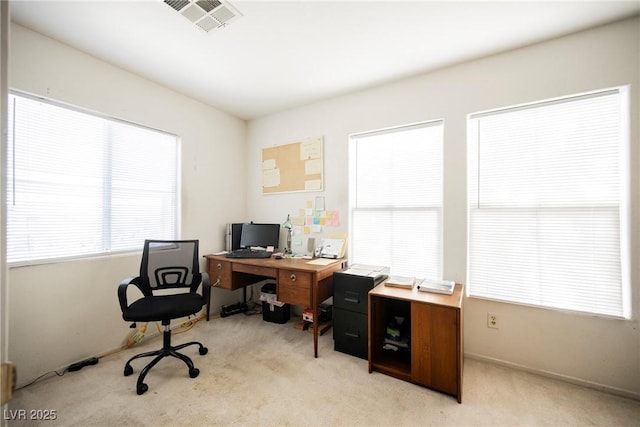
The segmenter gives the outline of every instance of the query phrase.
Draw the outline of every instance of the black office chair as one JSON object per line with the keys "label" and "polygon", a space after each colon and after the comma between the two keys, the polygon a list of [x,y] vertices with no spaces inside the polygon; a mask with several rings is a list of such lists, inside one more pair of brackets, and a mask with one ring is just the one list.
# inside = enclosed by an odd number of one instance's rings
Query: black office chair
{"label": "black office chair", "polygon": [[[163,240],[145,240],[139,277],[128,277],[119,284],[118,297],[124,320],[134,322],[131,327],[135,327],[135,322],[160,322],[163,326],[163,349],[138,354],[127,361],[123,375],[128,376],[134,372],[130,362],[139,358],[157,356],[143,368],[137,380],[137,395],[147,392],[148,387],[144,380],[149,370],[165,357],[171,356],[182,360],[189,367],[189,377],[194,378],[199,375],[199,369],[195,368],[191,359],[178,351],[188,346],[199,345],[199,355],[205,355],[209,350],[198,342],[190,342],[172,347],[170,324],[171,320],[196,314],[209,301],[210,289],[208,274],[199,272],[198,240],[167,241]],[[142,293],[142,297],[129,304],[127,300],[127,287],[134,284]],[[183,288],[181,292],[167,292],[167,290]],[[202,283],[202,294],[196,293]]]}

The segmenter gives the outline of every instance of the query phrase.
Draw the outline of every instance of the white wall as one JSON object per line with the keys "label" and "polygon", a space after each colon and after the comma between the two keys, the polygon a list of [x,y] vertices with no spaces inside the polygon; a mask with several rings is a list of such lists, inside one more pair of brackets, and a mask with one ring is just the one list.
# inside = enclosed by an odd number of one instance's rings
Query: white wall
{"label": "white wall", "polygon": [[[7,106],[8,82],[7,74],[8,68],[8,39],[10,22],[8,2],[1,2],[0,7],[0,235],[4,236],[6,232],[6,201],[5,179],[7,169],[6,165],[7,117]],[[4,238],[0,242],[0,362],[3,366],[9,361],[8,357],[8,296],[6,254],[6,242]],[[1,379],[2,395],[3,403],[0,407],[4,415],[7,405],[5,401],[5,383],[9,380],[5,377]],[[0,422],[0,427],[8,424],[3,418]]]}
{"label": "white wall", "polygon": [[[472,298],[465,299],[465,351],[467,355],[493,360],[640,398],[640,226],[640,146],[639,139],[640,19],[635,18],[539,44],[443,69],[416,77],[273,115],[249,122],[248,135],[248,214],[281,221],[289,212],[295,212],[307,200],[318,194],[326,196],[327,209],[340,209],[343,232],[347,226],[347,144],[349,134],[410,123],[441,118],[445,119],[444,184],[444,277],[464,284],[466,276],[466,115],[473,112],[621,85],[631,84],[632,245],[633,320],[627,321],[500,303]],[[321,193],[299,193],[262,196],[260,192],[260,157],[262,148],[322,135],[325,142],[325,191]],[[489,310],[499,315],[500,330],[486,328],[486,314]]]}
{"label": "white wall", "polygon": [[[9,88],[54,99],[91,110],[177,134],[182,138],[182,183],[181,238],[199,238],[201,255],[224,249],[224,224],[244,217],[246,213],[245,182],[238,172],[246,170],[246,122],[202,104],[17,25],[11,25]],[[115,349],[125,342],[130,330],[121,317],[116,294],[117,285],[125,277],[136,274],[139,270],[140,254],[130,255],[9,269],[9,358],[17,364],[19,383],[23,384],[50,370],[63,368],[76,361]],[[216,312],[224,304],[238,301],[241,294],[214,289],[212,293],[212,311]],[[229,176],[235,176],[239,181],[228,181]]]}

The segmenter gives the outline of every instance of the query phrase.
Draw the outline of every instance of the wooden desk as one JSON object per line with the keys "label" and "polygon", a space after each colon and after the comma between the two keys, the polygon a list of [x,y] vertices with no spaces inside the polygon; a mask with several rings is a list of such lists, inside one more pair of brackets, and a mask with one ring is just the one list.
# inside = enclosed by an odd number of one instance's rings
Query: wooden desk
{"label": "wooden desk", "polygon": [[[343,258],[326,265],[309,264],[309,260],[285,258],[277,260],[273,258],[261,259],[226,258],[225,256],[205,255],[207,262],[206,269],[210,278],[211,286],[229,290],[239,289],[265,279],[275,279],[277,300],[288,304],[304,306],[312,309],[314,322],[319,318],[318,305],[333,295],[333,273],[347,265]],[[314,356],[318,357],[318,327],[313,327],[314,345]],[[211,307],[207,305],[207,319]]]}
{"label": "wooden desk", "polygon": [[[413,289],[404,289],[386,286],[383,283],[371,290],[369,294],[369,372],[376,371],[443,392],[456,397],[461,404],[463,364],[463,310],[462,285],[457,284],[452,295],[424,292]],[[396,352],[383,349],[387,325],[394,316],[403,316],[410,338],[410,351],[400,350]]]}

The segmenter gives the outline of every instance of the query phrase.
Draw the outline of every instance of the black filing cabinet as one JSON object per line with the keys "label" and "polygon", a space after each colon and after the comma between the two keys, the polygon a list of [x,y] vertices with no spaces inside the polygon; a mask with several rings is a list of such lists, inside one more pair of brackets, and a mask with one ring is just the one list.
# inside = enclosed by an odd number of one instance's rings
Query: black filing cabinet
{"label": "black filing cabinet", "polygon": [[334,293],[333,302],[333,328],[334,350],[365,359],[368,359],[368,292],[387,277],[389,268],[376,266],[354,265],[347,269],[334,273],[333,280]]}

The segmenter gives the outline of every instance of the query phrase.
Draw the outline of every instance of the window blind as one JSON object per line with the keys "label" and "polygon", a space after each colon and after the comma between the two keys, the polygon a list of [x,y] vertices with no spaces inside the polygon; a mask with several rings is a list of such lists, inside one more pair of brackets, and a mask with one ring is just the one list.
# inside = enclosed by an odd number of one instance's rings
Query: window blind
{"label": "window blind", "polygon": [[469,204],[468,287],[469,295],[517,303],[622,317],[630,316],[628,261],[628,139],[625,127],[628,110],[625,88],[605,91],[470,116],[468,124],[468,198]]}
{"label": "window blind", "polygon": [[350,250],[349,259],[354,263],[388,266],[393,274],[440,279],[442,275],[441,266],[441,257],[443,121],[435,121],[391,129],[355,135],[350,138]]}
{"label": "window blind", "polygon": [[177,204],[178,142],[176,136],[139,126],[90,114],[50,102],[23,96],[10,95],[8,165],[7,261],[13,263],[24,263],[141,249],[145,238],[175,238],[177,233]]}

